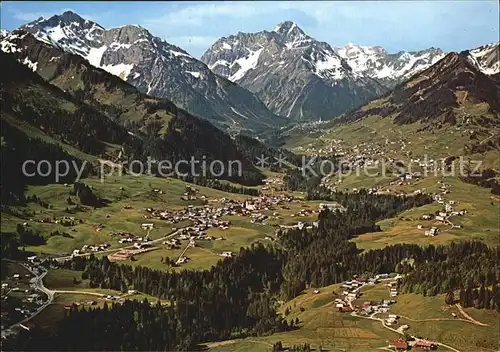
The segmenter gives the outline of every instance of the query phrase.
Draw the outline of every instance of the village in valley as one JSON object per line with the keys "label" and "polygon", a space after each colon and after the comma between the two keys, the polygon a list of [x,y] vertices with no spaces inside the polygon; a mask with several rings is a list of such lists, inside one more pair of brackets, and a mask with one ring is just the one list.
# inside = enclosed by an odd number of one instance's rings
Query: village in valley
{"label": "village in valley", "polygon": [[[106,256],[110,261],[134,265],[144,265],[161,270],[203,269],[215,264],[219,260],[236,256],[241,248],[255,242],[278,243],[279,235],[290,229],[312,229],[318,226],[318,215],[325,210],[345,212],[346,208],[335,202],[309,201],[299,192],[284,192],[283,175],[273,173],[260,188],[259,196],[232,195],[182,183],[182,193],[177,191],[175,205],[145,199],[140,202],[124,202],[115,210],[123,214],[134,214],[133,225],[117,226],[115,211],[95,210],[99,215],[96,222],[91,216],[84,218],[84,212],[77,211],[70,215],[49,215],[52,209],[42,210],[21,224],[24,229],[40,226],[56,226],[65,229],[55,239],[72,240],[77,228],[90,227],[93,236],[68,251],[39,252],[29,257],[23,267],[27,269],[26,273],[15,272],[2,282],[2,299],[11,308],[1,311],[4,335],[32,329],[40,312],[48,306],[57,305],[66,311],[75,306],[100,307],[105,302],[124,303],[126,299],[146,297],[132,288],[123,292],[90,291],[84,286],[79,294],[71,293],[64,287],[44,287],[44,276],[49,272],[60,273],[66,262],[91,255]],[[424,168],[416,172],[399,172],[367,187],[352,182],[349,178],[334,181],[334,177],[325,177],[321,184],[334,192],[339,190],[356,193],[365,188],[369,194],[390,194],[404,196],[431,194],[433,202],[416,210],[412,210],[382,222],[382,232],[374,234],[382,241],[394,229],[399,229],[394,243],[403,242],[407,233],[416,234],[419,243],[434,243],[445,239],[449,233],[465,232],[463,219],[478,215],[456,190],[455,180],[442,177],[423,177]],[[332,293],[332,307],[341,316],[370,321],[395,334],[393,339],[388,341],[386,349],[393,351],[445,349],[456,351],[452,347],[413,332],[412,321],[392,309],[398,302],[400,276],[395,274],[380,274],[373,277],[355,276],[339,285]],[[379,167],[380,159],[363,154],[362,150],[355,150],[356,156],[343,155],[346,168]],[[173,199],[172,195],[158,182],[146,192],[147,198]],[[371,238],[372,234],[364,234],[352,239],[361,249],[367,241],[370,245],[387,246],[387,241],[378,243]],[[455,310],[443,319],[463,322],[469,319]],[[366,298],[365,291],[371,288],[381,288],[379,296]],[[312,295],[322,295],[324,287],[312,290]],[[118,193],[127,193],[127,187],[119,186]],[[388,162],[395,168],[398,160],[392,159]],[[433,167],[439,162],[432,160],[427,166]]]}

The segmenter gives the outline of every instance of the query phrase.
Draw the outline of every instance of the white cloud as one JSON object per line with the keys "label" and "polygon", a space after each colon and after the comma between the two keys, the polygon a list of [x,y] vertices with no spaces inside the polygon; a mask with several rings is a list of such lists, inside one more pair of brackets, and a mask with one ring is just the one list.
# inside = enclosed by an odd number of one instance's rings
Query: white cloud
{"label": "white cloud", "polygon": [[[30,22],[36,20],[41,17],[47,19],[55,15],[60,15],[66,11],[70,11],[74,12],[78,14],[83,18],[92,21],[96,21],[96,17],[97,16],[80,13],[70,8],[66,8],[53,12],[43,12],[45,11],[29,12],[18,11],[8,8],[7,8],[12,14],[14,18],[23,22]],[[97,17],[101,17],[104,15],[109,15],[111,12],[106,12],[104,13],[100,13]]]}
{"label": "white cloud", "polygon": [[271,13],[279,9],[289,9],[294,3],[278,2],[267,2],[258,6],[253,2],[233,2],[229,3],[223,2],[210,4],[198,4],[180,8],[158,17],[145,20],[144,23],[151,26],[164,25],[204,25],[206,20],[211,20],[215,18],[235,18],[239,19],[252,17],[264,13]]}
{"label": "white cloud", "polygon": [[30,22],[36,20],[41,17],[46,18],[48,18],[54,15],[53,13],[45,12],[14,12],[13,15],[14,18],[20,20],[24,22]]}

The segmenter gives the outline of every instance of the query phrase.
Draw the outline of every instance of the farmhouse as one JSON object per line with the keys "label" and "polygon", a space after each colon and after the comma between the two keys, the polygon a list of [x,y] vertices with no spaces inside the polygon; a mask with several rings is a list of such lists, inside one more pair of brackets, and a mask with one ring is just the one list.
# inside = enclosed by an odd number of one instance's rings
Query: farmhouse
{"label": "farmhouse", "polygon": [[141,228],[147,230],[149,229],[150,230],[154,228],[154,224],[152,223],[143,223],[142,225],[141,223]]}
{"label": "farmhouse", "polygon": [[414,347],[418,349],[427,350],[433,350],[437,348],[437,345],[434,343],[430,341],[424,340],[420,340],[415,343]]}
{"label": "farmhouse", "polygon": [[[437,227],[431,227],[430,229],[425,231],[425,236],[432,237],[433,237],[438,234],[439,230]],[[437,215],[436,219],[438,217]]]}
{"label": "farmhouse", "polygon": [[390,344],[398,351],[403,351],[408,350],[408,343],[405,341],[401,339],[394,341]]}

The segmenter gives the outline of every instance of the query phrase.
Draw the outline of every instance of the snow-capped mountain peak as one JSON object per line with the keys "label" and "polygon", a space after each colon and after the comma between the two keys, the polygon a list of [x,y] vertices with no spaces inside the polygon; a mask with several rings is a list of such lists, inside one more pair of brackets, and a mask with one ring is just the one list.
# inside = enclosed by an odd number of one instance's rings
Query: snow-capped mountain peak
{"label": "snow-capped mountain peak", "polygon": [[416,52],[411,52],[401,51],[395,54],[390,54],[383,48],[379,46],[363,46],[350,43],[343,47],[336,47],[335,50],[340,56],[346,60],[354,73],[370,77],[379,80],[384,84],[388,86],[392,86],[403,80],[407,79],[414,74],[427,68],[444,57],[445,54],[439,49],[431,48]]}
{"label": "snow-capped mountain peak", "polygon": [[[230,125],[237,129],[254,125],[267,124],[280,118],[268,110],[265,106],[254,94],[222,77],[216,75],[202,62],[198,60],[182,49],[154,36],[146,29],[137,25],[128,25],[107,29],[72,12],[68,11],[60,15],[55,15],[47,19],[38,19],[20,28],[18,37],[7,38],[1,42],[3,51],[24,51],[19,44],[19,38],[28,32],[40,41],[70,53],[83,57],[92,65],[105,70],[136,86],[139,90],[156,97],[167,98],[177,105],[195,115],[201,116],[221,124]],[[252,50],[247,63],[240,61],[240,66],[246,69],[251,68],[259,54]],[[29,56],[30,63],[36,64],[36,57]],[[25,57],[21,53],[21,63]]]}
{"label": "snow-capped mountain peak", "polygon": [[0,29],[0,40],[6,37],[9,33],[10,32],[4,29]]}
{"label": "snow-capped mountain peak", "polygon": [[300,36],[306,36],[304,32],[295,22],[290,21],[286,21],[277,25],[273,31],[280,35],[283,38],[295,37]]}
{"label": "snow-capped mountain peak", "polygon": [[[356,72],[353,72],[345,60],[337,54],[329,44],[311,38],[293,21],[285,21],[276,26],[273,31],[263,31],[255,33],[240,33],[219,39],[203,54],[202,59],[212,71],[229,79],[256,93],[277,114],[293,118],[330,117],[343,110],[342,105],[349,107],[356,105],[353,101],[365,96],[375,97],[383,89],[376,81],[366,80]],[[340,91],[359,90],[351,96],[345,96],[345,101],[339,103],[338,97]],[[316,111],[320,105],[321,112]],[[315,94],[314,89],[320,90]],[[340,84],[345,79],[345,84]]]}

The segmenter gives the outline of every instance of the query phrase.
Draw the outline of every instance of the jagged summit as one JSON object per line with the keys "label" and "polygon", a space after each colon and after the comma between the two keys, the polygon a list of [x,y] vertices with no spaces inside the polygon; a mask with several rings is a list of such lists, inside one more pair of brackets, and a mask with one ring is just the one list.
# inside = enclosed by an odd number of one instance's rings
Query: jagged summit
{"label": "jagged summit", "polygon": [[274,28],[273,32],[275,32],[279,34],[279,35],[283,37],[296,36],[305,36],[305,32],[294,22],[290,21],[286,21],[279,24]]}
{"label": "jagged summit", "polygon": [[337,54],[329,44],[311,38],[295,23],[291,21],[281,22],[273,31],[263,31],[255,33],[240,33],[218,40],[203,54],[202,59],[212,71],[229,79],[256,93],[272,111],[280,115],[297,119],[313,119],[328,118],[344,112],[355,107],[368,99],[373,98],[384,91],[384,87],[371,79],[353,72],[345,60]]}

